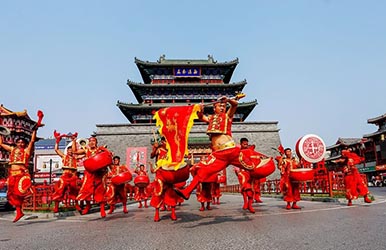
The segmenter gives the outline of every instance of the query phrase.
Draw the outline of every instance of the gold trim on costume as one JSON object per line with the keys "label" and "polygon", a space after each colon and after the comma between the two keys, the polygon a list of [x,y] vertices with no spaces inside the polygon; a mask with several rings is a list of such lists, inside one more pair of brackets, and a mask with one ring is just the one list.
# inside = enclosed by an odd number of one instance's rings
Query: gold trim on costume
{"label": "gold trim on costume", "polygon": [[160,191],[159,192],[155,192],[156,197],[157,196],[161,196],[161,195],[163,191],[163,184],[162,180],[161,180],[157,178],[156,181],[159,183],[160,187]]}
{"label": "gold trim on costume", "polygon": [[22,186],[23,181],[26,179],[30,179],[29,176],[24,176],[19,180],[18,185],[18,189],[21,194],[25,194],[28,190],[29,189],[24,190]]}
{"label": "gold trim on costume", "polygon": [[252,165],[249,165],[246,163],[245,162],[243,159],[243,154],[244,153],[240,152],[239,157],[239,161],[243,167],[249,170],[252,170],[254,167],[253,163],[252,161]]}

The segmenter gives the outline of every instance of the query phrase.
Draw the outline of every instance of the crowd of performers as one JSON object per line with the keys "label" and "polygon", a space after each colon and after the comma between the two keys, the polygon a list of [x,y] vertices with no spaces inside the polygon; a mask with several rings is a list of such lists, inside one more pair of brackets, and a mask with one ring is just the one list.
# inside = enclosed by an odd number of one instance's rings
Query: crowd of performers
{"label": "crowd of performers", "polygon": [[[119,156],[112,156],[112,162],[109,166],[92,171],[85,170],[82,180],[79,179],[77,168],[80,159],[89,159],[102,151],[109,151],[104,146],[98,146],[97,138],[93,137],[88,139],[88,145],[79,147],[76,142],[76,134],[71,136],[72,145],[66,149],[66,153],[60,152],[58,145],[63,136],[56,136],[55,152],[62,158],[63,166],[63,173],[60,178],[55,184],[52,199],[55,213],[59,212],[59,205],[66,199],[74,200],[76,209],[83,215],[88,214],[91,208],[91,204],[97,204],[100,209],[100,217],[106,217],[105,206],[109,207],[108,215],[113,213],[117,204],[122,203],[124,213],[128,213],[127,205],[128,197],[133,198],[137,201],[139,208],[147,208],[149,199],[151,206],[155,208],[154,222],[160,220],[160,211],[166,210],[171,211],[170,219],[177,220],[175,208],[189,198],[192,192],[196,189],[197,200],[201,205],[199,211],[212,210],[211,204],[220,204],[220,183],[224,182],[224,170],[230,165],[234,166],[234,171],[239,181],[240,189],[244,202],[242,208],[252,213],[256,213],[251,203],[261,201],[260,186],[265,177],[256,177],[253,171],[263,160],[272,158],[255,151],[254,145],[249,145],[248,138],[242,138],[237,146],[232,137],[231,128],[233,117],[237,108],[238,100],[244,96],[236,96],[236,98],[223,97],[214,103],[214,114],[207,116],[203,113],[203,105],[197,114],[200,120],[208,123],[207,134],[211,142],[211,153],[202,157],[198,163],[181,165],[177,171],[161,164],[162,160],[168,158],[168,151],[164,137],[154,143],[150,157],[156,161],[154,165],[149,162],[150,172],[154,174],[154,181],[150,182],[146,166],[139,163],[135,170],[130,170],[126,165],[121,165]],[[20,138],[16,140],[16,146],[10,146],[3,143],[2,135],[0,138],[0,147],[10,152],[10,167],[8,181],[8,200],[16,209],[15,222],[23,217],[22,205],[25,197],[31,192],[31,180],[27,169],[40,121],[34,128],[29,143]],[[299,182],[293,181],[288,177],[291,170],[300,167],[298,160],[294,158],[290,148],[286,148],[276,159],[278,168],[281,174],[280,187],[287,209],[300,209],[299,203],[300,197]],[[354,153],[347,150],[342,152],[342,158],[336,162],[343,165],[348,206],[352,205],[352,200],[364,195],[364,201],[370,204],[369,192],[358,171],[355,167],[362,159]],[[128,183],[135,175],[139,181],[134,181],[134,186]],[[191,182],[186,186],[186,180],[188,175],[192,176]],[[120,176],[125,173],[123,181],[116,181]]]}

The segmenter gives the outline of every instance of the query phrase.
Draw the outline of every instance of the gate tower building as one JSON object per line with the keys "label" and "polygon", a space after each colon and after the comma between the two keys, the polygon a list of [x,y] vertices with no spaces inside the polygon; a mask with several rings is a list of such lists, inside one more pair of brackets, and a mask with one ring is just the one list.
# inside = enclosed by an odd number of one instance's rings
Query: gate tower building
{"label": "gate tower building", "polygon": [[[211,103],[223,96],[234,97],[236,93],[242,92],[248,81],[231,82],[232,75],[238,63],[238,59],[227,62],[216,62],[211,55],[206,60],[178,59],[166,59],[164,55],[155,62],[145,61],[135,58],[135,62],[143,80],[141,83],[128,80],[127,84],[135,96],[137,103],[128,103],[120,101],[116,104],[123,114],[129,120],[130,124],[97,124],[96,135],[101,146],[105,144],[116,154],[121,156],[123,163],[126,157],[126,163],[132,168],[134,163],[129,149],[133,147],[146,148],[144,162],[148,161],[151,150],[151,143],[154,139],[154,133],[157,129],[153,117],[154,112],[163,107],[190,105],[202,103],[206,104],[204,114],[213,114],[213,107]],[[278,121],[245,121],[257,104],[257,100],[244,102],[240,101],[232,124],[232,134],[237,143],[241,137],[247,137],[250,143],[256,145],[256,150],[268,155],[275,155],[274,149],[280,144],[279,130],[277,127]],[[188,144],[189,153],[194,155],[194,162],[198,161],[201,155],[211,152],[209,147],[210,141],[206,134],[207,124],[196,121],[190,133]],[[228,184],[237,184],[237,179],[234,173],[228,173]],[[252,98],[247,92],[246,98]]]}

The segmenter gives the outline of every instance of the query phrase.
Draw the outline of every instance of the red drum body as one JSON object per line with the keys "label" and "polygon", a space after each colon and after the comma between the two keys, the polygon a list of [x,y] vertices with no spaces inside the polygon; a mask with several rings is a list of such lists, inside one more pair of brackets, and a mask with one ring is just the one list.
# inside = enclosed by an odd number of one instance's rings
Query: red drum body
{"label": "red drum body", "polygon": [[309,134],[302,137],[297,141],[296,146],[296,152],[299,158],[302,158],[308,162],[312,163],[316,163],[319,162],[324,159],[324,158],[326,151],[326,147],[324,141],[318,136],[313,134]]}
{"label": "red drum body", "polygon": [[140,175],[136,177],[135,176],[134,183],[137,187],[143,188],[147,186],[148,184],[149,186],[150,181],[148,176],[144,175]]}
{"label": "red drum body", "polygon": [[226,182],[226,176],[224,175],[220,175],[222,176],[218,176],[217,183],[221,183],[219,184],[224,183]]}
{"label": "red drum body", "polygon": [[261,159],[260,163],[250,171],[250,173],[251,177],[259,179],[267,177],[275,171],[275,165],[274,161],[272,157],[268,157],[270,158]]}
{"label": "red drum body", "polygon": [[83,164],[86,170],[90,172],[94,172],[98,170],[102,169],[112,164],[112,156],[110,152],[108,151],[101,151],[101,152],[83,161]]}
{"label": "red drum body", "polygon": [[111,182],[115,185],[118,185],[123,184],[132,180],[132,174],[128,171],[126,171],[114,176],[111,178]]}
{"label": "red drum body", "polygon": [[299,168],[297,169],[292,169],[289,176],[292,182],[293,181],[301,182],[306,181],[312,181],[314,178],[314,170],[310,168]]}
{"label": "red drum body", "polygon": [[179,183],[184,182],[188,179],[190,174],[189,167],[185,166],[177,170],[166,170],[161,168],[157,170],[157,177],[163,181],[165,183],[175,184]]}

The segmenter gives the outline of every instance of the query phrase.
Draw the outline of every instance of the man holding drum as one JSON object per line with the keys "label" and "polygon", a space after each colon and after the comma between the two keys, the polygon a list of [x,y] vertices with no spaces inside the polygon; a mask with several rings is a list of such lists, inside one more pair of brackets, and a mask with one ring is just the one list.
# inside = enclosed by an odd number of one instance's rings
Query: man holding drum
{"label": "man holding drum", "polygon": [[[287,210],[291,209],[301,209],[297,204],[298,201],[300,201],[300,190],[299,183],[290,180],[290,173],[291,169],[295,169],[298,168],[299,164],[298,160],[292,155],[292,151],[289,147],[284,150],[284,156],[279,156],[276,158],[281,175],[280,184],[280,188],[283,194],[283,198],[287,203],[286,208]],[[290,205],[292,201],[292,206]]]}
{"label": "man holding drum", "polygon": [[120,156],[113,156],[113,163],[110,167],[110,171],[108,173],[108,179],[110,179],[110,182],[107,188],[106,197],[107,195],[107,201],[110,207],[108,214],[112,214],[114,210],[117,203],[122,201],[123,207],[123,212],[128,214],[127,205],[127,192],[125,183],[131,180],[132,176],[128,168],[124,165],[120,165]]}
{"label": "man holding drum", "polygon": [[[79,201],[86,201],[86,205],[81,214],[84,215],[88,213],[91,207],[91,201],[93,200],[100,204],[100,214],[102,218],[106,217],[105,206],[106,201],[105,200],[106,173],[107,166],[99,169],[96,169],[92,171],[85,169],[84,174],[83,182],[80,190],[78,195],[76,199]],[[95,156],[102,151],[107,151],[106,147],[98,147],[96,137],[90,137],[89,140],[88,146],[84,148],[77,149],[76,137],[74,135],[72,138],[72,146],[73,154],[80,155],[85,155],[86,159],[84,162],[88,159],[90,159]]]}

